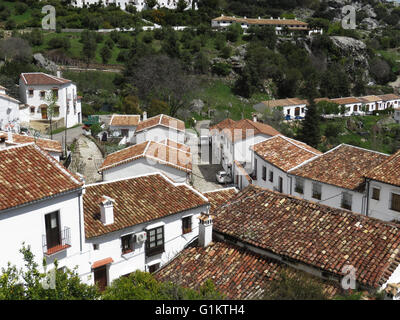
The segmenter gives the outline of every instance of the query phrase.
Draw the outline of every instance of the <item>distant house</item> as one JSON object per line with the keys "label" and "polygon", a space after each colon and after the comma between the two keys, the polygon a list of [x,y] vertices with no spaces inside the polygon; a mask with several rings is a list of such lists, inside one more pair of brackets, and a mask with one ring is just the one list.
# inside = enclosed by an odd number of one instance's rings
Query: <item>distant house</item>
{"label": "distant house", "polygon": [[291,194],[292,183],[287,171],[323,153],[313,148],[302,142],[279,135],[277,135],[264,141],[256,144],[251,147],[253,154],[253,179],[252,183],[256,185],[283,193]]}
{"label": "distant house", "polygon": [[20,113],[19,109],[20,101],[9,96],[6,92],[6,88],[0,85],[0,130],[19,132],[20,122]]}
{"label": "distant house", "polygon": [[283,33],[286,29],[291,32],[297,31],[298,32],[304,32],[309,34],[314,33],[318,33],[322,34],[322,30],[310,30],[308,23],[296,19],[291,19],[279,18],[275,19],[271,17],[270,19],[266,19],[259,17],[257,19],[253,19],[245,17],[241,18],[233,16],[228,16],[220,15],[222,16],[212,19],[211,23],[211,27],[216,28],[226,28],[235,23],[239,24],[245,30],[252,26],[269,26],[274,27],[277,34]]}
{"label": "distant house", "polygon": [[190,180],[192,171],[192,154],[165,144],[152,141],[146,141],[110,154],[106,157],[99,171],[102,173],[104,181],[110,181],[126,177],[149,173],[160,172],[164,174],[175,182],[186,182]]}
{"label": "distant house", "polygon": [[378,110],[383,110],[384,108],[383,99],[378,96],[372,95],[368,95],[370,96],[364,96],[359,98],[364,106],[365,106],[367,114],[368,113]]}
{"label": "distant house", "polygon": [[0,149],[3,149],[7,147],[19,145],[29,143],[34,143],[42,149],[50,154],[54,158],[59,161],[63,153],[62,146],[59,141],[41,138],[37,138],[30,136],[23,135],[9,132],[0,132]]}
{"label": "distant house", "polygon": [[393,108],[399,108],[400,106],[400,96],[396,94],[385,94],[383,95],[379,95],[378,97],[382,99],[383,103],[383,109]]}
{"label": "distant house", "polygon": [[55,123],[60,122],[62,126],[71,127],[82,122],[81,97],[77,95],[77,86],[70,80],[64,79],[59,76],[55,76],[39,72],[33,73],[22,73],[19,80],[20,90],[20,94],[22,102],[25,106],[20,113],[21,121],[30,125],[32,121],[48,122],[50,117],[48,113],[49,99],[52,94],[56,98],[56,105],[53,111],[52,120]]}
{"label": "distant house", "polygon": [[122,115],[114,114],[111,119],[109,124],[109,128],[112,133],[117,136],[125,137],[127,142],[134,144],[135,142],[135,135],[136,128],[140,121],[140,115]]}
{"label": "distant house", "polygon": [[136,143],[140,144],[141,143],[147,141],[156,141],[156,142],[168,139],[175,141],[182,144],[185,142],[185,123],[178,119],[162,114],[144,120],[137,125],[135,134],[136,138]]}
{"label": "distant house", "polygon": [[304,118],[306,111],[306,107],[308,103],[306,99],[290,98],[283,99],[271,100],[263,101],[258,104],[254,105],[254,109],[262,113],[266,112],[268,110],[280,107],[286,120]]}
{"label": "distant house", "polygon": [[325,153],[312,158],[287,171],[291,177],[291,194],[309,200],[315,201],[336,208],[341,208],[367,215],[367,200],[365,195],[366,187],[364,176],[372,169],[383,163],[389,156],[385,154],[345,144],[341,144]]}
{"label": "distant house", "polygon": [[199,235],[198,218],[201,213],[208,213],[209,205],[207,198],[197,191],[186,184],[177,184],[160,174],[149,174],[143,176],[89,185],[85,187],[83,206],[85,215],[84,219],[86,241],[90,255],[91,272],[95,275],[92,282],[98,283],[101,289],[110,284],[113,280],[138,270],[153,272],[168,262],[186,246]]}
{"label": "distant house", "polygon": [[[304,271],[318,278],[327,295],[331,296],[342,292],[341,281],[350,267],[354,269],[356,290],[387,291],[389,297],[394,298],[390,290],[400,282],[400,229],[398,225],[363,216],[346,210],[337,209],[251,185],[214,210],[211,215],[201,215],[200,220],[200,230],[198,243],[183,250],[179,256],[156,273],[156,278],[162,281],[170,281],[192,288],[198,288],[211,277],[217,289],[231,299],[253,299],[262,298],[269,283],[276,280],[281,271],[285,269],[292,273]],[[398,289],[394,294],[398,297]]]}
{"label": "distant house", "polygon": [[361,99],[354,97],[347,97],[343,98],[340,98],[330,99],[330,101],[335,103],[339,105],[340,106],[344,106],[345,110],[344,116],[349,116],[355,113],[361,114],[365,114],[366,113],[362,111],[363,102]]}
{"label": "distant house", "polygon": [[230,119],[226,119],[210,128],[210,134],[211,138],[213,155],[212,163],[221,163],[224,169],[234,178],[235,174],[233,165],[235,160],[248,169],[251,165],[251,153],[248,151],[250,146],[265,140],[280,133],[278,131],[269,125],[247,119],[236,121]]}
{"label": "distant house", "polygon": [[396,122],[396,123],[400,123],[400,108],[395,108],[394,111],[394,118]]}

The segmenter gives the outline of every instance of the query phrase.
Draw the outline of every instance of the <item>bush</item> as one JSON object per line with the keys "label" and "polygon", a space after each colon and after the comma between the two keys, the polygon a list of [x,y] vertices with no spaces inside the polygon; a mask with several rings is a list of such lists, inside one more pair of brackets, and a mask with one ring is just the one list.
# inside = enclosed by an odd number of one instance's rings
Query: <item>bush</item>
{"label": "bush", "polygon": [[153,37],[151,33],[150,32],[146,32],[143,37],[143,39],[142,39],[144,43],[150,44],[153,40]]}
{"label": "bush", "polygon": [[231,67],[227,64],[223,63],[214,63],[212,67],[212,73],[221,76],[225,76],[229,75],[231,71]]}
{"label": "bush", "polygon": [[48,42],[48,46],[52,49],[55,49],[62,48],[66,50],[68,50],[71,46],[71,44],[69,38],[63,37],[53,37],[55,38],[51,38]]}

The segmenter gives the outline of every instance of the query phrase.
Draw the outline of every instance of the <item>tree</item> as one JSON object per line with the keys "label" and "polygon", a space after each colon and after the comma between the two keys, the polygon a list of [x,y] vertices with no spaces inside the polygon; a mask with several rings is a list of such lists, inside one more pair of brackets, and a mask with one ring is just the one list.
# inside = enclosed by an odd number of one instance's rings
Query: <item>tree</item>
{"label": "tree", "polygon": [[153,99],[150,103],[147,109],[150,117],[155,116],[159,114],[165,114],[169,112],[169,109],[168,104],[162,101],[155,99]]}
{"label": "tree", "polygon": [[11,38],[0,40],[0,57],[6,61],[12,61],[16,60],[21,61],[27,61],[31,58],[32,54],[32,50],[28,42],[24,39],[11,37]]}
{"label": "tree", "polygon": [[226,33],[227,40],[231,41],[232,42],[236,42],[243,33],[243,30],[240,24],[238,23],[232,23],[228,28],[228,29]]}
{"label": "tree", "polygon": [[141,114],[142,112],[141,108],[139,106],[139,100],[137,96],[131,95],[127,95],[129,96],[121,97],[119,98],[117,103],[113,108],[115,111],[126,114]]}
{"label": "tree", "polygon": [[178,37],[177,32],[171,28],[167,28],[165,31],[164,39],[162,42],[162,51],[170,57],[173,58],[179,58],[180,56],[180,51]]}
{"label": "tree", "polygon": [[146,5],[149,9],[153,9],[158,3],[157,0],[145,0]]}
{"label": "tree", "polygon": [[53,137],[52,128],[52,120],[55,115],[56,108],[57,106],[56,105],[58,98],[54,92],[53,91],[49,93],[48,93],[46,97],[46,102],[48,103],[47,110],[47,118],[49,119],[50,125],[50,139],[54,138]]}
{"label": "tree", "polygon": [[107,287],[103,295],[103,300],[215,300],[222,299],[225,297],[216,290],[214,285],[211,280],[206,281],[198,290],[186,288],[171,282],[161,282],[156,280],[152,274],[140,271],[136,271],[127,277],[122,277],[112,282],[111,286]]}
{"label": "tree", "polygon": [[107,45],[104,45],[101,50],[100,54],[102,58],[103,64],[107,64],[107,63],[110,59],[112,55],[112,51],[110,49]]}
{"label": "tree", "polygon": [[285,269],[280,272],[277,279],[273,280],[266,289],[264,298],[267,300],[327,300],[328,298],[324,291],[322,283],[311,276],[299,271],[294,272]]}
{"label": "tree", "polygon": [[177,12],[182,12],[186,9],[187,5],[187,2],[184,0],[178,0],[177,5]]}
{"label": "tree", "polygon": [[86,30],[84,31],[83,31],[81,36],[81,40],[83,44],[82,53],[83,57],[85,57],[87,62],[87,66],[89,66],[90,61],[95,57],[97,46],[96,37],[94,32],[92,31]]}
{"label": "tree", "polygon": [[[97,299],[101,296],[98,290],[95,286],[85,284],[81,282],[80,278],[75,269],[71,270],[67,268],[63,271],[58,269],[58,262],[54,261],[54,269],[46,273],[39,270],[39,265],[35,262],[35,258],[31,251],[29,246],[23,246],[20,252],[23,256],[25,264],[25,268],[18,269],[9,263],[7,268],[2,268],[2,273],[0,277],[0,300],[92,300]],[[47,265],[43,261],[43,267],[46,271]],[[54,288],[51,283],[53,279]]]}

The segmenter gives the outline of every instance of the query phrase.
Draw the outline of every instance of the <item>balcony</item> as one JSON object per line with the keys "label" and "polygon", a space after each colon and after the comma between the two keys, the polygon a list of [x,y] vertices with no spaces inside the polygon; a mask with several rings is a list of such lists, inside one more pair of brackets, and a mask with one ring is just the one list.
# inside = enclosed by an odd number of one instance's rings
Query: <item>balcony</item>
{"label": "balcony", "polygon": [[43,253],[48,256],[52,255],[65,250],[71,246],[70,228],[66,227],[64,229],[59,232],[59,234],[47,235],[46,234],[42,235],[42,239]]}

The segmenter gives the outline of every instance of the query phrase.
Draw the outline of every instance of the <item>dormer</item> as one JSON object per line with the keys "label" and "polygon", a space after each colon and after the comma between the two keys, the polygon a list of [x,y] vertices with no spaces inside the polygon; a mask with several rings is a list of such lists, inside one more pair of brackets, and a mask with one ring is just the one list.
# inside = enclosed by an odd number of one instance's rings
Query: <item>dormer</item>
{"label": "dormer", "polygon": [[108,225],[114,223],[114,206],[115,200],[111,198],[106,196],[102,196],[99,200],[100,212],[100,218],[101,222],[105,225]]}

